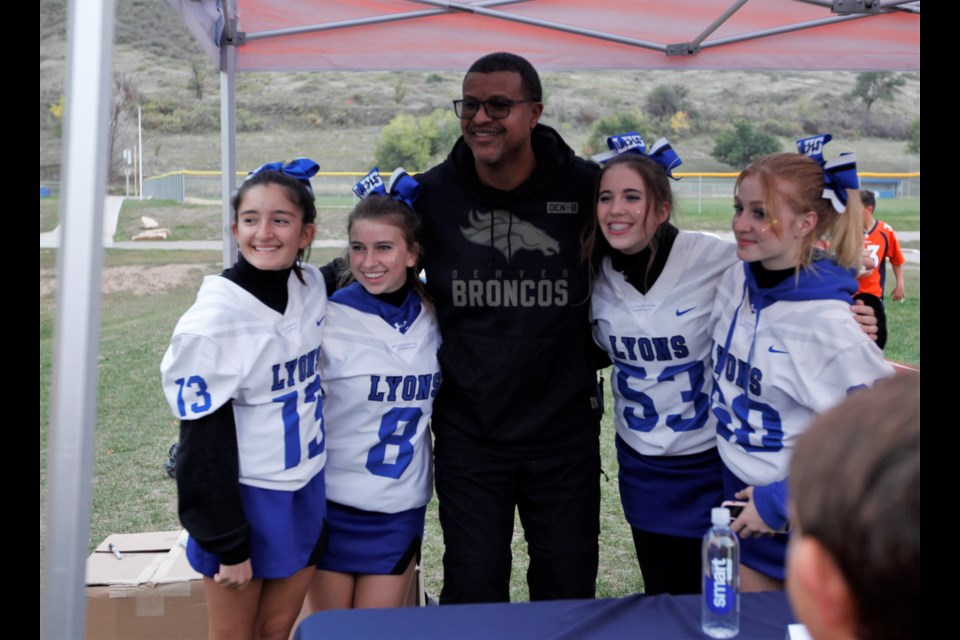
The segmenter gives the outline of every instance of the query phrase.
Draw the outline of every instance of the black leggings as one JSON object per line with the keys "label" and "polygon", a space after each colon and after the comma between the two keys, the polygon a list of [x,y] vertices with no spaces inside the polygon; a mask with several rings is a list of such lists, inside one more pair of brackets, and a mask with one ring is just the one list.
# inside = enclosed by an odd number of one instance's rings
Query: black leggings
{"label": "black leggings", "polygon": [[647,532],[632,528],[633,537],[636,553],[644,581],[646,595],[654,595],[666,593],[674,595],[691,594],[699,594],[701,590],[701,540]]}

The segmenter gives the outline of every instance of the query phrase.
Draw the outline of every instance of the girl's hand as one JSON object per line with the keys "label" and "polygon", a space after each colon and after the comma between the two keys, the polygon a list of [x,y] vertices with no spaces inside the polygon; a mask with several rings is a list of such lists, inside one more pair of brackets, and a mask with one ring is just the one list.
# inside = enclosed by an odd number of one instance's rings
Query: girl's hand
{"label": "girl's hand", "polygon": [[874,309],[863,302],[863,300],[857,299],[851,307],[853,315],[861,330],[873,340],[877,340],[878,329],[877,320]]}
{"label": "girl's hand", "polygon": [[758,513],[753,498],[754,487],[750,486],[740,491],[735,494],[736,499],[746,501],[746,505],[739,516],[731,524],[731,529],[742,538],[766,536],[773,536],[776,532],[768,526]]}
{"label": "girl's hand", "polygon": [[249,559],[239,564],[233,565],[227,565],[221,564],[219,571],[213,578],[216,584],[229,588],[238,589],[242,589],[246,587],[252,578],[252,566]]}

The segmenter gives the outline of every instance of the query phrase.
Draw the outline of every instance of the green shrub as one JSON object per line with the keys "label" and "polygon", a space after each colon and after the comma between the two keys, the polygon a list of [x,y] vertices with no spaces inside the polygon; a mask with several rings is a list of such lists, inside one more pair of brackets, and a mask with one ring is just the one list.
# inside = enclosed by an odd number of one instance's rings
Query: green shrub
{"label": "green shrub", "polygon": [[251,132],[262,131],[264,128],[264,124],[262,120],[251,112],[250,110],[238,107],[236,116],[237,120],[237,132]]}
{"label": "green shrub", "polygon": [[878,72],[863,72],[858,74],[855,87],[849,96],[860,100],[866,108],[868,114],[876,101],[884,101],[889,102],[893,100],[894,96],[907,81],[904,77],[885,71]]}
{"label": "green shrub", "polygon": [[617,135],[633,131],[644,137],[647,132],[648,126],[642,114],[638,112],[622,112],[597,119],[582,153],[587,156],[601,152],[607,148],[606,140],[610,136]]}
{"label": "green shrub", "polygon": [[743,169],[752,161],[764,155],[781,151],[780,143],[771,135],[755,130],[750,122],[745,120],[737,120],[729,127],[720,132],[716,138],[715,145],[711,153],[713,157],[719,161],[739,169]]}
{"label": "green shrub", "polygon": [[142,106],[142,121],[145,129],[167,133],[206,133],[219,131],[220,116],[218,105],[212,104],[196,103],[185,105],[161,98],[147,102]]}
{"label": "green shrub", "polygon": [[450,110],[437,109],[427,115],[419,118],[403,113],[397,115],[384,127],[381,140],[375,151],[375,160],[378,167],[385,173],[399,167],[403,167],[410,171],[424,170],[448,152],[460,134],[459,121]]}
{"label": "green shrub", "polygon": [[416,119],[411,115],[402,113],[394,117],[388,125],[384,128],[381,141],[377,146],[375,153],[375,160],[377,165],[384,173],[397,167],[426,167],[430,158],[430,147],[429,138],[423,132]]}
{"label": "green shrub", "polygon": [[430,134],[430,150],[433,161],[445,157],[461,134],[460,121],[450,109],[436,109],[419,121],[428,123]]}
{"label": "green shrub", "polygon": [[908,143],[908,151],[911,153],[920,154],[920,119],[916,118],[910,125],[910,137]]}
{"label": "green shrub", "polygon": [[686,87],[681,85],[658,85],[648,95],[646,101],[646,111],[654,119],[668,119],[679,111],[687,112],[691,109],[687,99],[690,90]]}

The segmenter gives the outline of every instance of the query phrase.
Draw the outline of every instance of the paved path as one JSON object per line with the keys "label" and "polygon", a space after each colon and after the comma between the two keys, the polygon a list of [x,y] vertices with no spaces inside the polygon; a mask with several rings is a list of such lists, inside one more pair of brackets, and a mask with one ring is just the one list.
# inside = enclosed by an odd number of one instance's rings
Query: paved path
{"label": "paved path", "polygon": [[[110,245],[111,248],[127,250],[157,249],[162,250],[209,250],[222,251],[222,241],[160,241],[129,241],[115,242]],[[340,240],[315,240],[311,246],[315,248],[343,248],[347,246],[347,239]]]}
{"label": "paved path", "polygon": [[[222,241],[128,241],[114,242],[113,237],[116,231],[118,216],[124,197],[120,196],[108,196],[104,207],[103,246],[112,248],[128,250],[158,249],[163,250],[222,250]],[[40,248],[58,248],[60,240],[60,227],[58,226],[54,231],[40,234]],[[341,248],[347,246],[347,240],[317,240],[311,245],[316,248]],[[920,251],[915,249],[904,249],[903,253],[908,263],[920,264]],[[902,241],[920,241],[920,232],[906,231],[908,232],[897,232],[898,239]],[[726,231],[713,234],[727,241],[733,241],[733,232]]]}
{"label": "paved path", "polygon": [[[103,247],[114,247],[115,245],[113,238],[116,232],[118,218],[121,207],[124,200],[124,196],[107,196],[104,208],[104,216],[102,233]],[[59,224],[53,231],[40,233],[40,248],[58,248],[60,245],[61,227]]]}

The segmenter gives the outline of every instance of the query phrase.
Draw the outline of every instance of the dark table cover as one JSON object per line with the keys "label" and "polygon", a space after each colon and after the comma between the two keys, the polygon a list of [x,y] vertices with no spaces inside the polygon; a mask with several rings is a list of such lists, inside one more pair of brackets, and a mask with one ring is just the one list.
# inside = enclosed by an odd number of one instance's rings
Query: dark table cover
{"label": "dark table cover", "polygon": [[[312,615],[302,622],[294,635],[297,640],[375,639],[380,640],[526,639],[572,640],[610,638],[619,640],[638,639],[706,638],[700,627],[700,596],[647,596],[637,595],[623,598],[502,604],[452,605],[396,609],[327,611]],[[784,640],[787,625],[795,621],[784,591],[741,595],[741,618],[739,639]]]}

